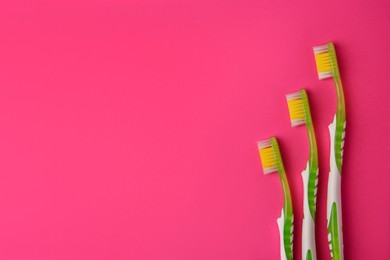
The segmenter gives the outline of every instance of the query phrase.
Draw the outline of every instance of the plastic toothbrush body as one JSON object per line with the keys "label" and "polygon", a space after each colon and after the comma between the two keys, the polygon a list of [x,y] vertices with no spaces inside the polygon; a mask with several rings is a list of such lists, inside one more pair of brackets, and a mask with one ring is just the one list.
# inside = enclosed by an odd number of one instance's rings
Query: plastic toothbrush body
{"label": "plastic toothbrush body", "polygon": [[297,92],[293,93],[286,96],[288,104],[292,127],[300,125],[306,125],[307,132],[309,137],[310,151],[309,159],[305,169],[302,173],[304,191],[303,198],[304,214],[302,229],[302,260],[313,260],[317,259],[316,253],[315,236],[315,225],[316,205],[316,201],[318,181],[318,156],[316,139],[312,121],[308,99],[306,91],[303,89]]}
{"label": "plastic toothbrush body", "polygon": [[281,215],[277,220],[280,236],[280,252],[282,260],[293,260],[293,238],[294,222],[292,202],[291,197],[290,190],[286,174],[284,168],[283,164],[282,159],[277,141],[275,137],[272,137],[269,139],[258,142],[258,147],[262,163],[263,169],[265,174],[273,173],[274,172],[278,172],[282,186],[284,200]]}
{"label": "plastic toothbrush body", "polygon": [[327,211],[328,231],[329,248],[333,260],[338,260],[344,259],[343,252],[342,214],[341,201],[341,187],[342,165],[344,143],[346,122],[344,95],[339,71],[335,49],[333,43],[329,43],[322,46],[314,47],[314,51],[316,60],[319,79],[323,79],[333,77],[337,96],[337,109],[333,121],[329,126],[330,137],[331,141],[330,152],[330,168],[328,184]]}

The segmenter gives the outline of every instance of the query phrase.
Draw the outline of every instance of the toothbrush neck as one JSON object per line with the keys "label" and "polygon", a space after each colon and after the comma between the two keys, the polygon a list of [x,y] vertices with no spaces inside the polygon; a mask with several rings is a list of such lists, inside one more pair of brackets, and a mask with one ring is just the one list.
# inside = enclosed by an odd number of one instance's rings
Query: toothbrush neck
{"label": "toothbrush neck", "polygon": [[309,166],[310,172],[312,172],[314,170],[316,174],[316,172],[318,168],[317,147],[314,128],[313,124],[307,125],[307,129],[309,140],[310,147]]}
{"label": "toothbrush neck", "polygon": [[283,191],[284,203],[283,208],[287,215],[290,212],[292,212],[292,204],[291,195],[288,183],[287,177],[284,171],[283,171],[279,173],[279,174],[281,181]]}
{"label": "toothbrush neck", "polygon": [[343,90],[341,80],[338,74],[334,79],[336,91],[337,99],[337,105],[336,118],[339,120],[345,121],[345,103]]}

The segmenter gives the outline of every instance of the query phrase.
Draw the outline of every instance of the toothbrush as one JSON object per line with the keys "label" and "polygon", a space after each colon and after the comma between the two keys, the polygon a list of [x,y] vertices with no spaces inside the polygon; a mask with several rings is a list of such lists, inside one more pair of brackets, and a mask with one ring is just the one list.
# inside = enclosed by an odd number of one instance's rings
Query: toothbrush
{"label": "toothbrush", "polygon": [[306,125],[310,146],[310,155],[305,169],[302,173],[304,192],[304,214],[302,232],[302,260],[316,260],[315,231],[316,198],[318,182],[318,157],[316,139],[312,120],[310,110],[307,93],[303,88],[299,91],[286,95],[292,127],[300,125]]}
{"label": "toothbrush", "polygon": [[344,259],[343,252],[342,216],[341,207],[341,181],[342,167],[343,151],[346,125],[345,104],[343,91],[337,60],[335,48],[332,42],[325,45],[319,46],[313,48],[314,52],[319,80],[333,77],[336,90],[337,98],[337,109],[333,121],[329,126],[331,140],[330,155],[330,168],[328,184],[327,211],[327,216],[328,236],[330,253],[333,260],[339,260]]}
{"label": "toothbrush", "polygon": [[277,219],[277,223],[279,228],[280,238],[280,251],[282,260],[293,260],[293,232],[294,228],[293,221],[293,211],[290,190],[278,144],[278,143],[275,137],[272,137],[269,139],[258,142],[258,147],[262,163],[264,174],[278,172],[281,181],[283,192],[284,201],[281,216]]}

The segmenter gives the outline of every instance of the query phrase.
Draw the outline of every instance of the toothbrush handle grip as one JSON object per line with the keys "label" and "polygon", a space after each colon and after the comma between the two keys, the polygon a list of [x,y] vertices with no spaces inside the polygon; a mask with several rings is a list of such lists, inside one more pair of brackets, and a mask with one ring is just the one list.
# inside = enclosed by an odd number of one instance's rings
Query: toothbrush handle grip
{"label": "toothbrush handle grip", "polygon": [[[337,156],[341,156],[341,158],[338,158],[340,162],[342,158],[342,146],[341,149],[341,153],[336,151],[337,147],[335,144],[339,144],[341,141],[337,141],[337,137],[341,135],[338,133],[336,135],[336,116],[335,119],[329,127],[330,135],[331,139],[330,156],[330,169],[328,183],[327,208],[327,215],[328,237],[329,247],[332,259],[335,260],[344,260],[343,251],[343,242],[342,223],[341,190],[341,174],[337,165]],[[344,135],[344,128],[343,131],[342,135]],[[338,132],[340,132],[339,128]]]}
{"label": "toothbrush handle grip", "polygon": [[283,208],[282,211],[281,216],[277,219],[277,223],[279,228],[280,238],[280,254],[281,260],[292,260],[293,258],[293,228],[294,230],[293,221],[293,214],[290,212],[286,212]]}
{"label": "toothbrush handle grip", "polygon": [[310,211],[309,205],[311,201],[308,197],[314,195],[314,205],[316,200],[316,199],[318,170],[317,171],[316,175],[311,177],[315,177],[316,181],[314,183],[314,192],[313,194],[309,184],[309,177],[310,173],[309,164],[308,162],[306,169],[302,173],[303,185],[304,189],[303,200],[303,206],[304,214],[302,228],[302,260],[317,260],[316,254],[315,237],[315,222],[314,217]]}

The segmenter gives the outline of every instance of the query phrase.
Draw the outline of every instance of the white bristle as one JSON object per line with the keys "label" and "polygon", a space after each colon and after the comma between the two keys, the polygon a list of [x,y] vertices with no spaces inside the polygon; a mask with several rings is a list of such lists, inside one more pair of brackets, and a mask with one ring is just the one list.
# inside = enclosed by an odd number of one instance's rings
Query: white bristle
{"label": "white bristle", "polygon": [[331,78],[333,77],[333,73],[331,72],[328,72],[324,73],[318,73],[318,76],[319,80],[325,79],[327,78]]}
{"label": "white bristle", "polygon": [[328,52],[328,45],[326,44],[324,45],[322,45],[313,47],[313,50],[315,54],[319,54],[321,53]]}
{"label": "white bristle", "polygon": [[275,172],[277,172],[278,171],[276,166],[272,166],[274,167],[263,168],[264,175],[265,174],[269,174]]}
{"label": "white bristle", "polygon": [[295,120],[291,120],[291,126],[294,127],[301,125],[304,125],[305,124],[305,120],[303,119],[297,119]]}
{"label": "white bristle", "polygon": [[297,92],[291,93],[286,95],[286,97],[288,101],[298,99],[302,98],[301,97],[301,95],[299,91]]}
{"label": "white bristle", "polygon": [[259,149],[263,149],[267,147],[271,147],[272,145],[271,146],[271,142],[268,138],[268,140],[264,140],[260,141],[257,142],[258,148]]}

